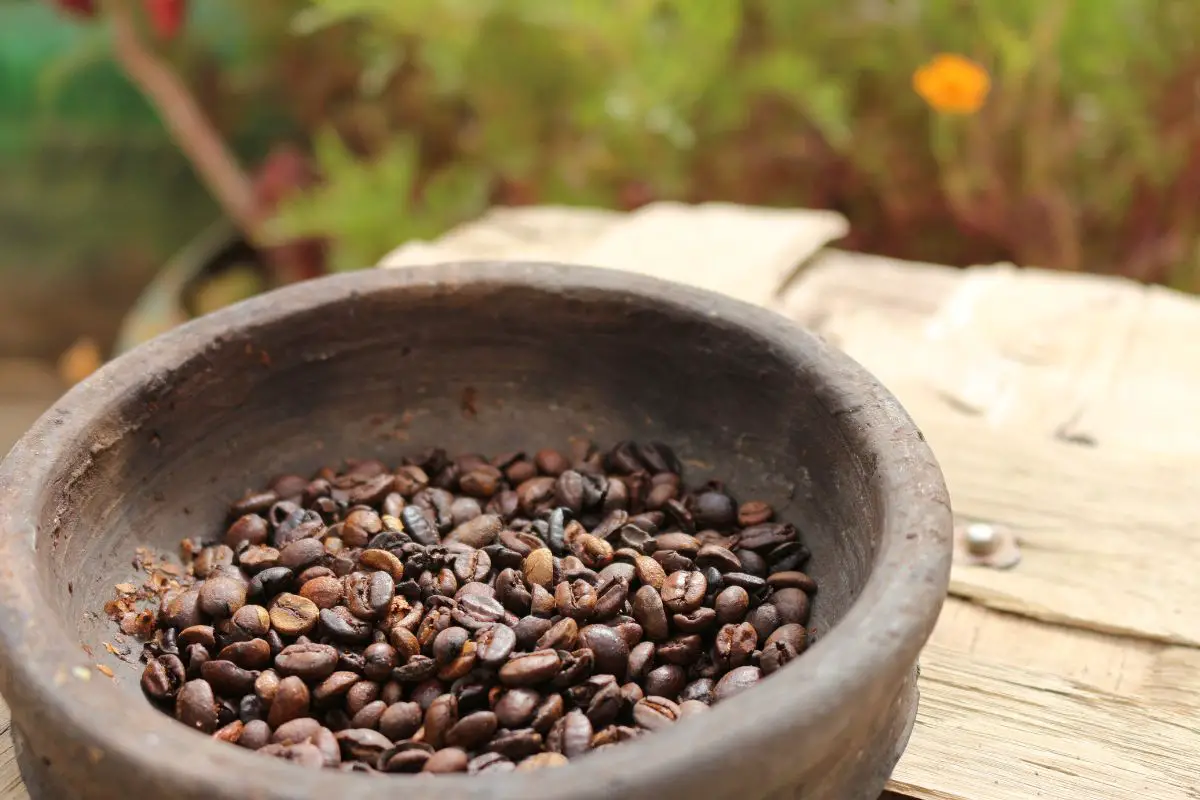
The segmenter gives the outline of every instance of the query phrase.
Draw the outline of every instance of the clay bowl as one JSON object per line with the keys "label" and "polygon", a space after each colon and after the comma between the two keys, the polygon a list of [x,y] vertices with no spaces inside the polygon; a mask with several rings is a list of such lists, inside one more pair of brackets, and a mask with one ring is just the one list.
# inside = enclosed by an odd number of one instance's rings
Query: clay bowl
{"label": "clay bowl", "polygon": [[[359,272],[296,285],[212,314],[136,348],[74,388],[40,419],[0,466],[0,689],[12,708],[27,778],[40,797],[311,800],[552,798],[789,797],[874,800],[907,741],[917,705],[916,661],[943,602],[950,564],[951,517],[942,475],[920,433],[890,394],[854,362],[776,315],[709,293],[609,270],[493,262]],[[113,625],[100,611],[118,583],[136,577],[130,559],[139,545],[176,552],[181,535],[219,532],[228,503],[273,473],[310,471],[346,456],[391,459],[433,444],[487,453],[565,442],[581,432],[604,444],[627,438],[670,442],[685,461],[689,481],[722,475],[736,495],[766,499],[801,528],[813,553],[809,568],[821,585],[811,620],[821,637],[803,658],[697,721],[540,773],[430,779],[312,772],[208,739],[151,708],[138,689],[139,666],[109,655],[103,643],[118,641]]]}

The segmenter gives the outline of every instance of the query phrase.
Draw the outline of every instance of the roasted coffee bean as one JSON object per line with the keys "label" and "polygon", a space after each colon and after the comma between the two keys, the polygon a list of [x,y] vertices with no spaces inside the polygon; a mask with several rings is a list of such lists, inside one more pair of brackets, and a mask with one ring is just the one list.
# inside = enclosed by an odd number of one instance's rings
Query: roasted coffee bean
{"label": "roasted coffee bean", "polygon": [[175,716],[182,723],[205,733],[212,733],[218,728],[218,707],[212,687],[203,678],[186,682],[178,691],[175,706]]}
{"label": "roasted coffee bean", "polygon": [[166,654],[148,662],[141,679],[141,686],[143,690],[152,700],[159,701],[173,700],[186,679],[186,673],[183,663],[176,655]]}
{"label": "roasted coffee bean", "polygon": [[532,689],[524,688],[515,688],[504,693],[496,704],[494,710],[500,725],[505,728],[516,729],[528,725],[532,720],[543,698],[540,693]]}
{"label": "roasted coffee bean", "polygon": [[644,698],[635,705],[633,711],[633,718],[636,723],[647,730],[659,730],[672,724],[680,719],[680,707],[674,702],[664,697],[651,695]]}
{"label": "roasted coffee bean", "polygon": [[309,689],[299,677],[289,676],[280,680],[271,702],[267,721],[273,728],[277,728],[284,723],[304,715],[309,711],[310,695]]}
{"label": "roasted coffee bean", "polygon": [[630,649],[618,633],[612,628],[605,625],[596,624],[586,626],[579,631],[578,642],[579,646],[591,650],[594,657],[594,669],[600,673],[611,675],[618,681],[622,681],[629,663]]}
{"label": "roasted coffee bean", "polygon": [[505,663],[517,646],[517,636],[512,628],[504,624],[495,624],[477,631],[475,638],[476,645],[476,656],[479,662],[488,667],[497,668]]}
{"label": "roasted coffee bean", "polygon": [[716,621],[716,612],[711,608],[702,606],[687,614],[676,614],[672,616],[672,623],[676,629],[683,633],[702,633],[710,629]]}
{"label": "roasted coffee bean", "polygon": [[649,671],[643,683],[644,689],[647,695],[655,695],[670,698],[677,697],[687,684],[687,674],[683,667],[673,664],[664,664]]}
{"label": "roasted coffee bean", "polygon": [[711,704],[714,699],[715,682],[710,678],[700,678],[687,685],[679,695],[679,699],[681,704],[689,702],[700,702],[704,704]]}
{"label": "roasted coffee bean", "polygon": [[449,774],[467,771],[469,760],[467,752],[457,747],[448,747],[440,750],[428,757],[422,768],[423,772],[435,774]]}
{"label": "roasted coffee bean", "polygon": [[339,642],[348,643],[365,643],[371,640],[372,628],[371,623],[358,617],[345,606],[337,606],[331,609],[323,609],[318,612],[321,633]]}
{"label": "roasted coffee bean", "polygon": [[803,654],[815,582],[800,570],[810,555],[796,530],[760,501],[737,504],[719,480],[688,487],[674,452],[659,443],[622,442],[605,454],[581,439],[566,453],[546,449],[529,458],[518,452],[496,457],[431,450],[409,458],[393,471],[374,458],[320,470],[313,478],[286,474],[234,505],[225,531],[190,540],[191,568],[162,599],[142,678],[143,693],[214,738],[308,766],[363,772],[495,773],[552,767],[597,748],[618,746],[734,695]]}
{"label": "roasted coffee bean", "polygon": [[425,711],[415,702],[396,702],[386,708],[380,717],[378,723],[378,731],[394,742],[406,739],[412,736],[420,729]]}
{"label": "roasted coffee bean", "polygon": [[591,723],[583,712],[579,710],[572,710],[555,723],[547,736],[546,743],[550,751],[560,753],[568,758],[576,757],[584,754],[590,749],[593,730]]}
{"label": "roasted coffee bean", "polygon": [[559,673],[563,666],[561,657],[556,650],[544,649],[514,656],[500,668],[498,675],[501,682],[506,686],[513,687],[532,686],[546,682]]}
{"label": "roasted coffee bean", "polygon": [[719,668],[725,671],[746,665],[757,646],[757,632],[750,623],[745,622],[735,625],[731,624],[723,625],[717,633],[713,647],[713,660]]}
{"label": "roasted coffee bean", "polygon": [[771,598],[771,603],[779,610],[780,623],[784,625],[791,624],[806,624],[809,618],[810,604],[809,597],[803,590],[796,588],[783,588],[774,592]]}

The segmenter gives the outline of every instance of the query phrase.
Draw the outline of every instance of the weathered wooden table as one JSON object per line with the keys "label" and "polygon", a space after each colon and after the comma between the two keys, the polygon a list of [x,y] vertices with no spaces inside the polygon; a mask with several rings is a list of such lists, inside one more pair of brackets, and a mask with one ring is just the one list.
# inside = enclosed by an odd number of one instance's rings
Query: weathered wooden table
{"label": "weathered wooden table", "polygon": [[[1200,562],[1200,420],[1189,405],[1200,398],[1200,300],[1115,279],[994,266],[963,270],[860,256],[827,249],[846,229],[837,215],[713,206],[691,208],[662,204],[631,214],[549,208],[498,211],[435,242],[407,245],[385,259],[384,266],[457,259],[529,258],[589,263],[650,273],[715,289],[784,313],[836,343],[883,379],[915,417],[942,462],[960,520],[985,523],[1017,543],[1021,561],[1009,570],[958,563],[945,609],[922,659],[922,699],[916,730],[890,785],[890,797],[926,800],[1170,800],[1200,797]],[[7,735],[0,739],[0,798],[23,798]]]}

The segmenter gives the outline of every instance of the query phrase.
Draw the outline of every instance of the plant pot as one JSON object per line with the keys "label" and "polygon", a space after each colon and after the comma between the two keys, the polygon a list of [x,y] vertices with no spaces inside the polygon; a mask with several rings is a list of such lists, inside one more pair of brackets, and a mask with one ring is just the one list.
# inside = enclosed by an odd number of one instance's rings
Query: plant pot
{"label": "plant pot", "polygon": [[[875,800],[907,739],[917,705],[916,662],[945,598],[951,558],[951,510],[940,471],[923,438],[890,394],[857,364],[775,314],[713,294],[612,270],[499,263],[358,272],[306,282],[235,305],[176,329],[112,362],[73,389],[39,421],[0,466],[0,554],[7,571],[0,588],[0,688],[10,704],[34,791],[50,776],[41,798],[114,800],[132,795],[190,800],[382,800],[399,796],[446,800],[571,797],[580,800],[649,800],[667,797]],[[181,535],[221,531],[229,501],[272,474],[309,471],[342,457],[397,458],[435,443],[457,451],[495,452],[558,443],[583,433],[601,442],[658,439],[676,447],[693,482],[718,473],[737,495],[761,497],[800,527],[813,554],[809,569],[821,587],[812,608],[817,644],[787,667],[708,713],[631,743],[588,755],[561,769],[487,777],[366,776],[297,767],[209,739],[151,708],[138,691],[139,666],[108,654],[114,624],[97,612],[113,595],[113,584],[135,577],[129,559],[138,545],[174,552]]]}

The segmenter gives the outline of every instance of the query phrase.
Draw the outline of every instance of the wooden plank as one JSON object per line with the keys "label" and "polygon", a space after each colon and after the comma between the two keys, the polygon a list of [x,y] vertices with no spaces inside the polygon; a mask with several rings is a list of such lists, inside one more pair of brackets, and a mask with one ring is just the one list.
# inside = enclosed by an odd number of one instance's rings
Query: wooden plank
{"label": "wooden plank", "polygon": [[[1200,369],[1195,355],[1180,358],[1176,374],[1152,356],[1154,340],[1166,351],[1200,338],[1200,302],[1114,279],[1082,278],[1008,269],[918,271],[910,282],[907,264],[874,258],[863,271],[850,256],[840,255],[828,262],[821,258],[783,298],[782,310],[831,339],[880,377],[907,408],[929,439],[945,471],[956,513],[970,519],[1004,523],[1015,529],[1023,551],[1022,563],[1010,571],[956,566],[952,592],[985,604],[1040,619],[1169,642],[1200,645],[1200,617],[1188,612],[1198,593],[1194,566],[1200,559],[1200,475],[1191,467],[1200,457],[1200,419],[1176,412],[1168,422],[1133,412],[1129,397],[1142,398],[1150,408],[1181,407],[1179,398],[1200,396]],[[917,307],[911,299],[924,286],[929,290]]]}
{"label": "wooden plank", "polygon": [[1025,800],[1036,797],[1070,800],[1126,800],[1133,797],[1166,800],[1200,797],[1200,735],[1195,692],[1167,688],[1178,679],[1193,687],[1200,685],[1200,651],[1045,625],[951,599],[921,660],[921,703],[912,740],[888,787],[897,793],[922,800]]}

